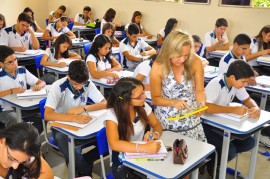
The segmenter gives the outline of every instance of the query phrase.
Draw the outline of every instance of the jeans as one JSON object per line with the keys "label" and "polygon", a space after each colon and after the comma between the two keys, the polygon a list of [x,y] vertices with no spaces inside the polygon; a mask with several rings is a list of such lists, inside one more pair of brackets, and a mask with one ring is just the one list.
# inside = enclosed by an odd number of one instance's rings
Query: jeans
{"label": "jeans", "polygon": [[[82,155],[81,151],[81,147],[77,147],[75,150],[75,167],[76,173],[80,173],[81,176],[92,176],[92,174],[93,162],[99,158],[97,147],[94,147],[96,148],[91,150],[87,153]],[[69,159],[68,142],[68,136],[52,128],[52,133],[55,141],[59,149],[64,156],[67,165],[69,163]],[[81,141],[83,140],[75,140],[75,144]],[[97,146],[95,142],[97,141],[93,142],[93,145]]]}
{"label": "jeans", "polygon": [[[203,124],[204,131],[208,142],[216,147],[216,150],[218,154],[218,166],[220,166],[220,162],[222,150],[223,140],[223,131],[209,125],[205,124]],[[243,139],[234,139],[230,141],[228,156],[228,161],[232,160],[236,155],[238,153],[245,152],[250,150],[254,147],[255,143],[255,140],[250,136],[246,138],[242,140]],[[215,156],[213,153],[211,156],[211,161],[208,162],[207,166],[209,167],[213,167],[214,165],[214,160]],[[231,135],[231,139],[233,136],[234,135]]]}

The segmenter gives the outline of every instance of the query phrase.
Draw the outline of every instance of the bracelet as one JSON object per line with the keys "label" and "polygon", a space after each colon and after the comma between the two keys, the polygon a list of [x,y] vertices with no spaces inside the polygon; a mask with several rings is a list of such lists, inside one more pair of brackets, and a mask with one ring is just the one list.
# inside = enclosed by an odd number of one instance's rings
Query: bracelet
{"label": "bracelet", "polygon": [[159,140],[160,136],[159,132],[155,131],[154,130],[154,134],[156,134]]}
{"label": "bracelet", "polygon": [[136,152],[139,153],[140,152],[139,148],[139,144],[137,142],[136,145]]}

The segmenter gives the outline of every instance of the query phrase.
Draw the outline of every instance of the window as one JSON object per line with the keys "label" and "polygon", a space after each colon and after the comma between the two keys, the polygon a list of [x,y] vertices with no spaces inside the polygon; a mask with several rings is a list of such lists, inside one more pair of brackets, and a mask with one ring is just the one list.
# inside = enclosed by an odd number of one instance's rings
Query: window
{"label": "window", "polygon": [[220,0],[220,5],[231,6],[235,6],[252,7],[260,7],[265,8],[270,7],[270,0]]}

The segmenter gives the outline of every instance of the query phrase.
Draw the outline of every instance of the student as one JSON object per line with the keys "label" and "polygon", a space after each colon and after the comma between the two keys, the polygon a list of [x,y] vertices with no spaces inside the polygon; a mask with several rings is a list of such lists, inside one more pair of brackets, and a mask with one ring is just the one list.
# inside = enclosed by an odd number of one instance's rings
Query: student
{"label": "student", "polygon": [[194,51],[195,51],[194,55],[201,59],[203,66],[205,66],[209,64],[208,60],[200,55],[203,50],[202,51],[203,47],[200,37],[197,35],[192,35],[194,47]]}
{"label": "student", "polygon": [[100,30],[101,29],[103,29],[103,25],[108,22],[112,22],[115,28],[118,27],[122,26],[120,25],[122,24],[117,21],[114,21],[116,15],[116,11],[112,8],[109,8],[106,12],[101,22]]}
{"label": "student", "polygon": [[66,7],[63,5],[61,5],[61,7],[60,5],[56,11],[53,11],[49,14],[48,23],[51,23],[60,18],[63,16],[66,10]]}
{"label": "student", "polygon": [[106,23],[103,25],[102,31],[102,35],[103,34],[109,37],[112,43],[112,47],[119,47],[120,42],[119,44],[119,42],[114,36],[115,29],[112,23],[110,22]]}
{"label": "student", "polygon": [[[88,123],[92,119],[90,115],[81,114],[86,111],[91,111],[98,110],[106,108],[106,101],[102,95],[95,86],[92,81],[89,81],[89,73],[85,62],[81,61],[74,61],[70,63],[67,77],[62,78],[53,83],[49,93],[47,99],[45,106],[45,120],[50,121],[62,121],[82,123]],[[83,157],[80,150],[76,150],[75,155],[75,162],[76,172],[83,176],[92,176],[93,161],[99,157],[97,152],[97,148],[90,151],[92,155],[84,155]],[[54,129],[52,129],[53,136],[60,150],[63,154],[65,158],[67,165],[69,161],[68,140],[68,136]],[[95,104],[89,105],[86,104],[89,97]]]}
{"label": "student", "polygon": [[123,56],[122,66],[130,71],[134,71],[134,70],[136,66],[133,62],[142,62],[143,60],[142,56],[145,56],[152,55],[156,54],[156,50],[145,42],[145,41],[139,38],[138,37],[139,32],[139,28],[137,24],[133,23],[129,25],[127,33],[127,38],[123,39],[120,44],[119,51],[120,49],[120,52]]}
{"label": "student", "polygon": [[174,31],[167,36],[153,65],[150,75],[150,82],[152,102],[156,106],[155,113],[156,116],[162,124],[163,130],[169,130],[178,132],[201,141],[206,141],[206,140],[199,116],[191,116],[181,120],[168,121],[167,118],[172,117],[186,113],[193,108],[203,107],[205,102],[203,71],[203,67],[200,59],[192,55],[192,43],[191,39],[188,35],[178,31]]}
{"label": "student", "polygon": [[48,24],[45,31],[42,36],[42,39],[45,40],[55,40],[59,35],[63,34],[67,34],[71,39],[75,39],[76,37],[72,31],[71,32],[67,26],[69,23],[70,22],[68,17],[62,16],[61,18],[52,23]]}
{"label": "student", "polygon": [[[208,108],[206,112],[210,114],[221,113],[231,113],[239,115],[243,115],[248,112],[248,117],[258,119],[260,116],[260,109],[254,100],[250,98],[244,87],[248,85],[250,78],[254,76],[253,68],[246,62],[242,60],[236,60],[230,64],[227,73],[222,74],[215,78],[209,82],[205,89],[206,91],[207,100],[206,104]],[[239,153],[251,150],[254,147],[255,143],[254,139],[250,136],[246,138],[246,135],[244,139],[233,139],[230,143],[228,157],[228,161],[232,160],[235,157],[237,153]],[[218,153],[218,167],[220,162],[222,147],[223,135],[223,131],[209,125],[204,124],[204,129],[207,139],[208,143],[212,144],[215,146]],[[232,101],[235,95],[239,100],[243,101],[244,106],[228,106]],[[209,175],[213,175],[214,160],[207,163],[207,167]]]}
{"label": "student", "polygon": [[40,151],[41,143],[39,138],[39,134],[37,130],[32,124],[24,123],[19,123],[11,126],[5,129],[0,130],[0,178],[4,177],[5,178],[29,178],[50,179],[54,179],[53,173],[50,167],[46,161],[41,157]]}
{"label": "student", "polygon": [[[6,27],[6,23],[5,16],[1,14],[0,15],[0,44],[2,44],[1,39],[2,30]],[[1,69],[1,65],[0,67]]]}
{"label": "student", "polygon": [[[133,14],[131,21],[131,23],[134,23],[138,25],[140,32],[138,36],[141,37],[147,37],[149,39],[153,38],[152,37],[152,35],[146,32],[142,25],[141,26],[142,13],[139,11],[135,11]],[[131,24],[129,23],[125,26],[125,29],[127,32],[128,26]]]}
{"label": "student", "polygon": [[251,38],[251,43],[250,47],[247,51],[245,57],[246,55],[246,59],[251,66],[261,75],[270,75],[270,72],[269,74],[268,70],[264,70],[261,66],[259,66],[257,62],[256,63],[257,58],[263,55],[269,55],[270,53],[270,25],[267,25],[263,27],[258,34],[258,35],[253,38]]}
{"label": "student", "polygon": [[[107,107],[109,108],[107,115],[106,121],[106,131],[108,143],[110,147],[111,158],[112,166],[112,170],[114,178],[131,178],[132,170],[128,168],[121,163],[118,158],[119,152],[136,152],[153,153],[157,153],[161,147],[160,142],[155,142],[150,140],[149,136],[152,136],[154,140],[159,139],[162,133],[162,128],[158,120],[157,120],[150,107],[147,103],[145,103],[146,96],[144,92],[144,87],[141,81],[133,78],[121,78],[116,84],[113,88],[108,99]],[[141,141],[144,140],[149,142],[142,144],[137,144],[131,142],[133,141]],[[149,124],[153,130],[145,133],[146,127]]]}
{"label": "student", "polygon": [[[62,68],[67,66],[68,65],[64,62],[59,62],[58,60],[63,58],[68,59],[76,59],[81,60],[81,56],[69,50],[72,45],[72,42],[70,38],[65,34],[61,34],[56,40],[54,44],[54,47],[50,48],[47,48],[44,54],[40,63],[43,66],[47,66],[58,67]],[[55,75],[51,73],[45,73],[45,75],[43,77],[44,81],[48,84],[52,84],[56,79]]]}
{"label": "student", "polygon": [[22,13],[18,16],[17,23],[11,27],[7,27],[3,29],[1,33],[1,37],[2,45],[6,45],[12,48],[14,51],[23,52],[30,48],[31,45],[32,49],[38,50],[40,46],[38,40],[35,36],[34,31],[29,27],[32,23],[32,19],[31,18],[28,14]]}
{"label": "student", "polygon": [[[228,23],[226,19],[224,18],[218,18],[215,24],[215,29],[205,34],[204,41],[205,52],[204,57],[207,57],[208,59],[208,54],[213,51],[218,50],[229,50],[229,41],[226,32],[228,25]],[[218,64],[217,60],[213,59],[210,59],[209,61],[211,66],[218,66]]]}
{"label": "student", "polygon": [[119,76],[115,73],[112,72],[116,71],[120,71],[123,69],[122,68],[118,61],[111,55],[111,51],[112,43],[107,35],[99,34],[95,39],[91,46],[91,47],[86,57],[86,61],[90,74],[90,78],[94,78],[97,79],[106,77],[119,78]]}
{"label": "student", "polygon": [[152,67],[153,64],[157,56],[156,54],[154,55],[152,55],[149,59],[144,61],[137,66],[134,71],[133,76],[135,78],[143,82],[144,86],[146,91],[150,91],[150,74]]}
{"label": "student", "polygon": [[31,8],[27,7],[22,11],[27,14],[31,17],[32,21],[31,27],[34,32],[44,32],[44,30],[40,28],[40,27],[34,19],[34,13]]}
{"label": "student", "polygon": [[237,60],[242,60],[246,61],[244,56],[248,49],[250,48],[251,40],[249,36],[245,34],[238,34],[235,38],[233,42],[233,46],[232,50],[231,50],[222,57],[219,63],[219,74],[223,74],[227,72],[229,65],[233,62]]}
{"label": "student", "polygon": [[94,23],[94,18],[92,16],[92,12],[90,7],[89,6],[85,6],[83,9],[83,13],[82,14],[78,14],[75,16],[74,23],[75,26],[84,26],[89,23]]}
{"label": "student", "polygon": [[157,36],[157,46],[161,46],[163,43],[163,42],[169,33],[175,30],[177,26],[178,22],[175,18],[169,18],[167,22],[165,28],[161,29]]}
{"label": "student", "polygon": [[[2,97],[11,94],[16,94],[24,92],[27,88],[27,85],[30,85],[34,91],[37,91],[42,89],[46,84],[42,81],[37,78],[29,72],[26,68],[18,66],[16,56],[14,55],[14,51],[9,47],[1,45],[0,46],[0,66],[3,66],[2,71],[0,71],[0,97]],[[0,122],[4,123],[7,127],[12,125],[17,122],[16,112],[14,111],[13,106],[3,101],[0,101]]]}

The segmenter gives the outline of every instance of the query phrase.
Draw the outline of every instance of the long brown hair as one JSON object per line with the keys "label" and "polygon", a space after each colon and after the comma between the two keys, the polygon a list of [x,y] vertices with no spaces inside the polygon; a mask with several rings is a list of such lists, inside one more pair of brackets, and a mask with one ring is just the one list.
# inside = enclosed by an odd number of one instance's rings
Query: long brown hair
{"label": "long brown hair", "polygon": [[[265,26],[260,30],[259,34],[255,36],[256,39],[259,45],[258,49],[262,49],[265,50],[261,47],[263,47],[263,42],[264,44],[263,39],[262,33],[264,32],[265,34],[270,33],[270,25],[267,25]],[[270,43],[268,43],[266,49],[270,49]]]}
{"label": "long brown hair", "polygon": [[[132,23],[135,23],[135,18],[138,16],[142,16],[142,13],[139,11],[135,11],[133,14],[133,16],[131,20]],[[142,32],[141,25],[139,22],[138,24],[136,23],[138,25],[140,32],[141,34]]]}
{"label": "long brown hair", "polygon": [[[144,90],[144,86],[141,81],[134,78],[127,77],[125,78],[121,78],[115,85],[111,91],[107,103],[107,107],[109,108],[113,108],[116,116],[118,120],[118,128],[119,138],[122,140],[129,141],[132,135],[134,135],[134,131],[133,127],[132,120],[130,117],[130,107],[132,91],[138,86],[142,86]],[[143,106],[134,106],[134,110],[145,127],[148,122],[147,116]]]}

